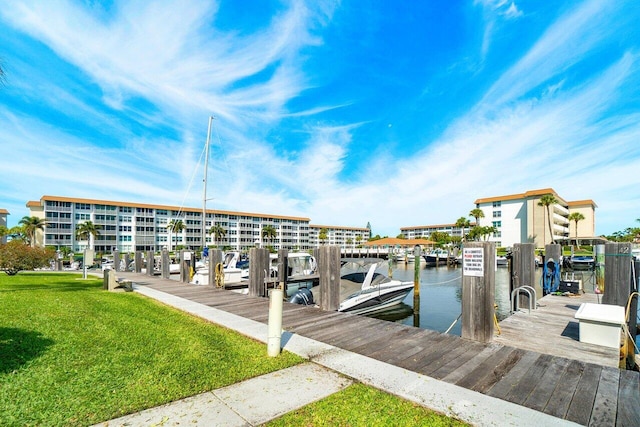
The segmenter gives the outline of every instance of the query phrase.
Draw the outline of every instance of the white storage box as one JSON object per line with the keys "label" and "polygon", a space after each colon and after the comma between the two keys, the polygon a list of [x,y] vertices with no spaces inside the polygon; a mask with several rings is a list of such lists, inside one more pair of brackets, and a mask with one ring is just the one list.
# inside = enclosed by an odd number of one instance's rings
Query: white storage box
{"label": "white storage box", "polygon": [[579,341],[614,348],[620,348],[621,332],[622,325],[625,323],[625,313],[623,307],[615,305],[587,303],[582,303],[574,317],[579,320]]}

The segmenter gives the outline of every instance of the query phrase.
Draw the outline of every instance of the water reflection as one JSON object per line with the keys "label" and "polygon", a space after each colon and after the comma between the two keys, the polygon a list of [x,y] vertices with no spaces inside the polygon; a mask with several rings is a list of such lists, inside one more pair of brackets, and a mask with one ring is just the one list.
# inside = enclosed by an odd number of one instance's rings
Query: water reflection
{"label": "water reflection", "polygon": [[[444,333],[461,314],[462,283],[462,269],[458,267],[449,268],[444,266],[438,267],[424,267],[420,269],[420,299],[419,316],[414,315],[413,306],[413,291],[406,297],[402,305],[396,310],[389,314],[385,313],[370,315],[374,317]],[[497,315],[500,320],[508,316],[510,307],[509,282],[509,273],[507,268],[500,267],[495,271],[496,283],[495,298],[497,306]],[[392,272],[393,278],[404,281],[414,281],[414,264],[392,264]],[[459,319],[448,333],[456,335],[461,335],[461,322]],[[540,297],[541,295],[539,280],[540,273],[537,269],[535,287]],[[388,266],[381,266],[379,271],[388,275]]]}

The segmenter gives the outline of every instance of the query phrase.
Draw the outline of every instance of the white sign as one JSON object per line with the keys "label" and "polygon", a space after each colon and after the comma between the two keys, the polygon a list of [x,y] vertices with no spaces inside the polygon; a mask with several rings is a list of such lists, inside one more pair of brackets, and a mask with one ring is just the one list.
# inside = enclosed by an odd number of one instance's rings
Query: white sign
{"label": "white sign", "polygon": [[183,259],[186,261],[190,261],[191,259],[191,252],[187,251],[183,253]]}
{"label": "white sign", "polygon": [[484,257],[483,248],[463,248],[463,276],[484,277]]}

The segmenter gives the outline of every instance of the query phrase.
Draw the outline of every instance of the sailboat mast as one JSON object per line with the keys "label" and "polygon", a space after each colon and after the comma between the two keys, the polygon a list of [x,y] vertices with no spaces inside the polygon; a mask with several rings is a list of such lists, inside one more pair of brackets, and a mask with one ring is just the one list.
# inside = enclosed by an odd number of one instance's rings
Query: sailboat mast
{"label": "sailboat mast", "polygon": [[203,251],[206,246],[206,213],[207,191],[207,178],[209,155],[209,151],[211,131],[213,116],[210,116],[209,119],[208,128],[205,151],[204,173],[203,178],[203,197],[202,220],[202,245]]}

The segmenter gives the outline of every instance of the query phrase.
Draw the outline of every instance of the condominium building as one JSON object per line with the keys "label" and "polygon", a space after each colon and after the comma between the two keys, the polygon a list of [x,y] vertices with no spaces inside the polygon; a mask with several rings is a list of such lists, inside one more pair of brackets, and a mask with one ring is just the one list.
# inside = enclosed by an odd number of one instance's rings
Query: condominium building
{"label": "condominium building", "polygon": [[342,248],[354,248],[367,241],[371,236],[371,231],[370,227],[357,228],[353,227],[328,226],[322,225],[309,225],[309,246],[315,248],[323,244],[330,245],[336,245]]}
{"label": "condominium building", "polygon": [[[53,196],[44,196],[39,200],[26,203],[32,215],[46,220],[45,232],[36,234],[36,243],[41,246],[66,247],[78,252],[91,245],[99,252],[110,252],[116,249],[123,252],[169,249],[180,247],[196,250],[203,247],[203,213],[201,208],[182,208],[171,206]],[[242,251],[257,246],[270,246],[275,249],[308,250],[324,244],[337,245],[343,248],[352,248],[368,240],[371,235],[370,226],[362,228],[337,226],[309,225],[310,218],[217,210],[208,209],[205,217],[204,232],[204,245]],[[89,220],[98,227],[99,234],[90,241],[76,239],[77,226]],[[182,221],[184,229],[172,232],[168,226],[171,221]],[[218,238],[209,232],[214,225],[224,230]],[[275,231],[275,237],[269,237],[262,231],[269,226]]]}
{"label": "condominium building", "polygon": [[432,233],[437,232],[447,233],[452,237],[462,238],[462,236],[469,232],[470,228],[475,225],[475,222],[471,222],[469,226],[464,228],[464,229],[453,224],[424,225],[420,226],[402,227],[400,230],[404,238],[409,239],[429,239]]}
{"label": "condominium building", "polygon": [[[78,225],[90,221],[98,227],[99,234],[92,243],[97,252],[110,252],[116,249],[122,252],[145,250],[157,251],[166,248],[171,250],[179,246],[195,250],[203,247],[203,234],[204,245],[241,250],[259,246],[271,246],[276,249],[306,250],[311,248],[309,241],[310,227],[308,218],[254,213],[213,210],[206,210],[203,233],[203,210],[195,208],[88,199],[54,196],[44,196],[39,200],[26,203],[31,215],[46,219],[45,231],[37,234],[36,243],[41,246],[68,247],[73,251],[79,251],[91,245],[87,240],[77,240],[75,231]],[[185,228],[172,233],[168,225],[172,221],[181,221]],[[213,225],[222,227],[223,234],[218,240],[209,232]],[[274,238],[263,237],[263,230],[269,226],[276,232]]]}
{"label": "condominium building", "polygon": [[[533,190],[522,193],[477,199],[475,202],[476,208],[482,210],[484,216],[479,219],[479,226],[494,226],[497,231],[489,236],[488,240],[496,242],[497,246],[511,246],[516,243],[534,243],[536,247],[542,247],[552,242],[566,241],[576,236],[576,230],[578,238],[593,238],[595,233],[595,210],[597,206],[593,200],[567,201],[556,193],[551,187],[545,189]],[[553,195],[558,202],[549,206],[550,220],[547,216],[547,207],[540,205],[541,198],[546,195]],[[569,221],[568,216],[574,212],[579,212],[585,217],[578,222],[577,231],[575,222]]]}
{"label": "condominium building", "polygon": [[[7,217],[10,213],[5,209],[0,208],[0,226],[8,227],[7,226],[8,222],[7,221]],[[5,235],[0,235],[0,243],[4,244],[7,240],[7,236]]]}

